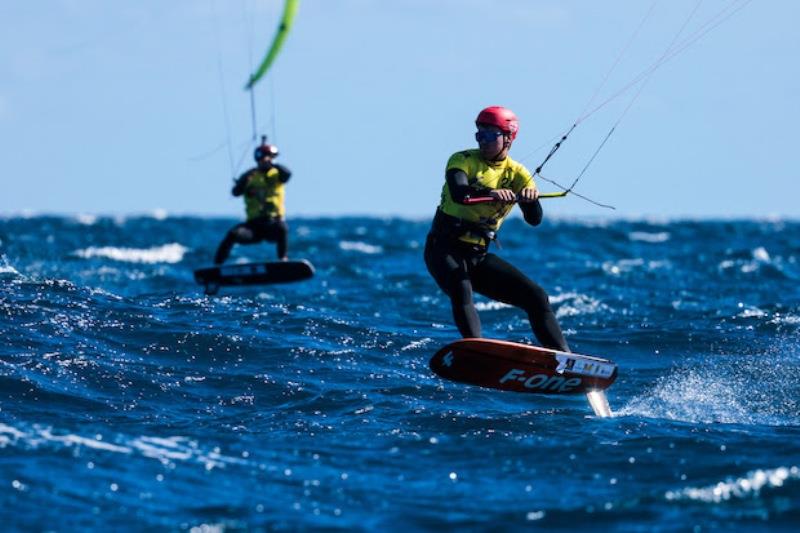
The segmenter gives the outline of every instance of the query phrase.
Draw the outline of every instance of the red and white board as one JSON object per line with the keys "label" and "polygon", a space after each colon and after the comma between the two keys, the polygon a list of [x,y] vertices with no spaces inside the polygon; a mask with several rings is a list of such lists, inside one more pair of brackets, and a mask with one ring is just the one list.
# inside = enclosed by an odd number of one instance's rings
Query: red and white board
{"label": "red and white board", "polygon": [[547,394],[576,394],[607,389],[617,378],[617,365],[610,360],[499,340],[472,338],[459,340],[440,349],[430,360],[430,368],[438,375],[449,380],[507,391]]}

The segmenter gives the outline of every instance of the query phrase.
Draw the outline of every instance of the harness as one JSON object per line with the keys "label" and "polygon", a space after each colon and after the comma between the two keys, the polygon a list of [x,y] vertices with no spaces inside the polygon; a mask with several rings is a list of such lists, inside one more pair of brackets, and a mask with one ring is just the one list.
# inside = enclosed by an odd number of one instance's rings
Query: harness
{"label": "harness", "polygon": [[[476,251],[485,253],[492,241],[496,240],[496,232],[488,229],[477,223],[469,221],[444,213],[441,209],[437,209],[432,226],[431,233],[438,238],[442,238],[454,244],[471,248]],[[463,240],[465,236],[471,240]]]}

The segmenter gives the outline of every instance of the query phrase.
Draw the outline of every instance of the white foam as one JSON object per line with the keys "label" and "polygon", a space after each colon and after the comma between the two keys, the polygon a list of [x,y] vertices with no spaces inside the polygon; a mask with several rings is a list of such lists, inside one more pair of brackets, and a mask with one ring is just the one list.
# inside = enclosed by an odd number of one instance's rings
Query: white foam
{"label": "white foam", "polygon": [[186,446],[186,439],[179,437],[168,438],[148,437],[141,437],[136,439],[132,442],[132,446],[140,452],[144,456],[156,459],[164,463],[174,460],[184,461],[188,459],[192,456],[191,446]]}
{"label": "white foam", "polygon": [[796,325],[800,324],[800,316],[788,314],[789,315],[783,315],[776,313],[769,323],[777,324],[792,325]]}
{"label": "white foam", "polygon": [[78,223],[84,225],[93,225],[97,222],[98,218],[96,215],[88,214],[78,214],[74,217]]}
{"label": "white foam", "polygon": [[771,259],[769,254],[764,247],[758,247],[751,252],[754,259],[761,262],[770,262]]}
{"label": "white foam", "polygon": [[750,306],[746,306],[740,302],[737,306],[743,310],[735,316],[742,318],[759,318],[767,316],[767,312],[760,309],[756,307]]}
{"label": "white foam", "polygon": [[418,348],[424,346],[432,341],[432,339],[427,337],[417,341],[413,341],[407,345],[401,348],[401,351],[405,351]]}
{"label": "white foam", "polygon": [[174,461],[186,461],[193,460],[202,464],[208,470],[234,463],[239,464],[245,464],[243,460],[233,457],[222,455],[217,448],[209,452],[202,451],[197,442],[180,436],[166,438],[141,436],[131,442],[131,447],[139,451],[143,455],[158,460],[164,464]]}
{"label": "white foam", "polygon": [[549,299],[552,304],[561,304],[556,311],[557,318],[572,316],[591,314],[608,311],[608,307],[600,301],[584,294],[572,292],[551,296]]}
{"label": "white foam", "polygon": [[530,521],[534,521],[543,519],[546,515],[545,511],[533,511],[526,513],[526,520]]}
{"label": "white foam", "polygon": [[659,232],[655,233],[643,232],[631,232],[628,236],[631,241],[639,241],[651,243],[660,243],[668,241],[671,237],[669,232]]}
{"label": "white foam", "polygon": [[189,529],[190,533],[224,533],[228,529],[225,524],[208,524],[204,523],[198,526],[193,526]]}
{"label": "white foam", "polygon": [[359,241],[340,241],[339,246],[342,250],[349,251],[356,251],[361,252],[367,254],[377,254],[383,252],[383,248],[377,245],[373,245]]}
{"label": "white foam", "polygon": [[7,263],[8,262],[3,261],[3,262],[0,266],[0,274],[14,274],[18,275],[20,274],[14,267]]}
{"label": "white foam", "polygon": [[[155,459],[165,464],[176,461],[195,462],[202,464],[206,470],[230,464],[245,464],[243,460],[236,457],[225,456],[216,448],[210,451],[204,451],[197,442],[180,436],[168,437],[155,437],[141,436],[130,441],[114,444],[106,441],[100,436],[86,437],[69,433],[65,434],[54,433],[53,428],[34,425],[29,433],[10,426],[0,423],[0,449],[10,445],[35,448],[56,443],[69,447],[76,446],[84,447],[103,452],[118,453],[126,455],[137,453],[149,458]],[[117,441],[123,440],[117,437]]]}
{"label": "white foam", "polygon": [[757,497],[763,488],[775,488],[783,486],[787,480],[800,480],[800,468],[793,466],[763,470],[759,469],[747,473],[744,477],[736,478],[728,478],[713,485],[701,487],[689,487],[675,491],[667,491],[664,496],[669,501],[681,500],[690,500],[708,503],[718,503],[734,499],[753,498]]}
{"label": "white foam", "polygon": [[615,261],[607,261],[602,264],[603,271],[611,275],[618,276],[625,273],[628,273],[640,268],[644,268],[649,271],[655,270],[668,267],[670,263],[664,260],[651,260],[646,262],[641,258],[634,258],[630,259],[622,259]]}
{"label": "white foam", "polygon": [[126,248],[109,246],[103,247],[90,247],[85,249],[74,251],[75,255],[87,259],[97,257],[106,258],[118,261],[126,262],[155,264],[156,263],[179,263],[188,249],[180,244],[176,243],[172,243],[146,249]]}
{"label": "white foam", "polygon": [[94,449],[127,454],[131,452],[130,448],[123,446],[119,446],[105,442],[97,438],[88,438],[73,434],[59,435],[53,435],[50,429],[41,429],[38,434],[47,441],[60,442],[68,446],[75,445],[83,446]]}
{"label": "white foam", "polygon": [[494,301],[490,301],[488,302],[476,302],[475,305],[476,310],[481,311],[493,311],[501,309],[513,307],[511,305],[500,302]]}
{"label": "white foam", "polygon": [[[763,265],[775,265],[775,262],[764,247],[759,246],[751,251],[752,260],[733,260],[729,259],[721,261],[718,266],[718,270],[726,270],[739,266],[739,270],[743,273],[750,273],[757,272]],[[777,266],[780,264],[780,259]]]}
{"label": "white foam", "polygon": [[27,436],[25,433],[5,424],[0,423],[0,448],[3,448],[10,444],[14,444],[18,440]]}
{"label": "white foam", "polygon": [[753,415],[745,404],[737,383],[730,379],[721,379],[707,372],[702,375],[694,371],[683,370],[676,372],[658,380],[653,388],[642,395],[633,398],[623,407],[614,413],[618,416],[630,415],[673,420],[695,423],[753,423]]}
{"label": "white foam", "polygon": [[156,219],[157,220],[163,220],[167,219],[169,215],[168,214],[167,210],[162,208],[155,208],[151,213],[152,218]]}

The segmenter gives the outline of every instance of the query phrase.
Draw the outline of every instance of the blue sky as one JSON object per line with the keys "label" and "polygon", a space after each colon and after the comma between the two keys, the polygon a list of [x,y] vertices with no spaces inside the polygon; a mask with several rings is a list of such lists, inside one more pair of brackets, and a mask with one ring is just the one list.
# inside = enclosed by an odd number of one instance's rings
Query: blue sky
{"label": "blue sky", "polygon": [[[456,150],[473,146],[474,116],[484,105],[507,105],[520,116],[521,130],[511,155],[533,168],[547,150],[530,153],[572,125],[651,6],[652,1],[460,0],[302,0],[295,27],[274,67],[256,91],[260,126],[278,142],[282,161],[295,173],[286,193],[289,215],[432,215],[437,204],[446,160]],[[170,213],[243,216],[241,200],[230,197],[231,166],[226,143],[231,144],[235,159],[250,148],[249,100],[242,88],[252,65],[267,50],[281,11],[282,0],[191,0],[110,2],[97,0],[55,0],[0,3],[0,138],[2,158],[0,213],[141,213],[163,208]],[[575,198],[548,200],[545,212],[558,215],[687,216],[800,216],[800,182],[795,159],[800,87],[797,58],[800,53],[800,1],[754,1],[656,72],[581,182],[578,191],[619,208],[610,213]],[[598,103],[661,56],[698,0],[662,0],[601,91]],[[544,173],[571,182],[631,99],[628,92],[582,123]],[[682,35],[689,35],[732,1],[708,0],[702,2]]]}

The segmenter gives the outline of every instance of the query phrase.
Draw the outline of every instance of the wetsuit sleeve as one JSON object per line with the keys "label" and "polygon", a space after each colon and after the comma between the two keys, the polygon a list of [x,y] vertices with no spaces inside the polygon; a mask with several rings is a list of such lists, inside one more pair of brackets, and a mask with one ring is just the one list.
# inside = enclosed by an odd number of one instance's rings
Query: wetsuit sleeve
{"label": "wetsuit sleeve", "polygon": [[449,191],[452,198],[456,203],[463,204],[466,197],[484,196],[489,194],[489,189],[469,186],[467,174],[463,170],[456,168],[449,168],[446,173],[446,180]]}
{"label": "wetsuit sleeve", "polygon": [[278,164],[274,164],[273,167],[277,169],[279,173],[278,178],[281,183],[287,183],[291,176],[291,171],[283,165]]}
{"label": "wetsuit sleeve", "polygon": [[248,171],[243,174],[236,180],[231,192],[232,195],[237,197],[242,195],[245,191],[247,183],[252,171]]}
{"label": "wetsuit sleeve", "polygon": [[539,200],[529,203],[519,204],[525,220],[529,225],[536,226],[541,223],[543,216],[543,211]]}

